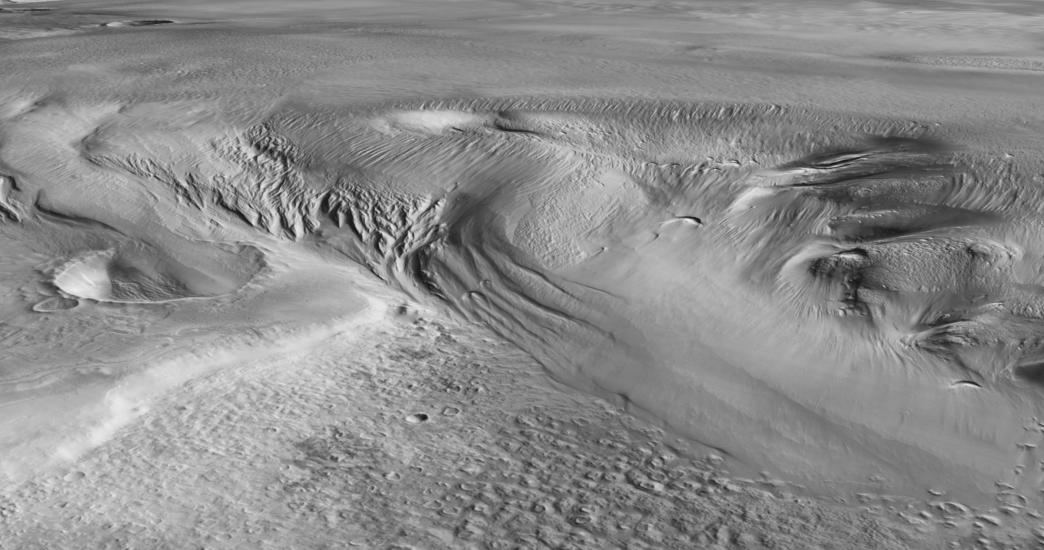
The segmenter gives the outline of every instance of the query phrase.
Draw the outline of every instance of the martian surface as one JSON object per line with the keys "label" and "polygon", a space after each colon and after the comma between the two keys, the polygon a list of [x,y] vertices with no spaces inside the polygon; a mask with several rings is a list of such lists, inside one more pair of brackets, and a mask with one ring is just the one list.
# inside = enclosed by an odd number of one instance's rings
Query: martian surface
{"label": "martian surface", "polygon": [[180,0],[0,1],[0,549],[60,549],[1030,549],[1044,547],[1044,6],[1038,1],[889,0]]}

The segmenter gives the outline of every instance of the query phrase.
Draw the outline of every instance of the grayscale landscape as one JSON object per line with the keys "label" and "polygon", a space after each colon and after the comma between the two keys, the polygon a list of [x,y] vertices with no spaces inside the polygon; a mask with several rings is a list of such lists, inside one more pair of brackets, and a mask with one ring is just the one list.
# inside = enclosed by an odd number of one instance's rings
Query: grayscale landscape
{"label": "grayscale landscape", "polygon": [[1044,548],[1044,3],[1035,1],[887,0],[344,0],[75,0],[8,2],[0,3],[0,544],[2,549],[1017,549]]}

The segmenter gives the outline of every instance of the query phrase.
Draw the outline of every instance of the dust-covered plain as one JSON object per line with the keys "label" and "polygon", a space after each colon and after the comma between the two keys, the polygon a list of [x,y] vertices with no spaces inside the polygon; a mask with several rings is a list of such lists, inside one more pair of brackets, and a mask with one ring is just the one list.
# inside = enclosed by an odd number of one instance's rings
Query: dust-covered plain
{"label": "dust-covered plain", "polygon": [[940,548],[1034,548],[1044,544],[1044,161],[1044,48],[1039,34],[1044,14],[1037,2],[874,2],[266,1],[112,2],[0,2],[0,548]]}

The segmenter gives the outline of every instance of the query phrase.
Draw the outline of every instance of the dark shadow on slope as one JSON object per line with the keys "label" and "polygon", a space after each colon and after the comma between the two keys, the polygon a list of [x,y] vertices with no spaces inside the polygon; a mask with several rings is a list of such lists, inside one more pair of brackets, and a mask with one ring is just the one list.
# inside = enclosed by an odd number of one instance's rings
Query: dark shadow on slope
{"label": "dark shadow on slope", "polygon": [[1044,361],[1039,361],[1014,367],[1013,374],[1017,379],[1037,386],[1044,387]]}
{"label": "dark shadow on slope", "polygon": [[848,215],[836,217],[827,222],[833,237],[841,241],[856,242],[872,241],[934,231],[983,225],[1002,221],[999,216],[974,210],[938,205],[897,204],[878,204],[878,210],[865,209]]}

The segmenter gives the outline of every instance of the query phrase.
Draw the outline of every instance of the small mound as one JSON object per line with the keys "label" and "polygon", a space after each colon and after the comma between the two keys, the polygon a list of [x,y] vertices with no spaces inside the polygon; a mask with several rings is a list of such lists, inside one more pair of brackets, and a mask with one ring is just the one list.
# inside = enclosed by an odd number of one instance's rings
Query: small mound
{"label": "small mound", "polygon": [[406,417],[406,422],[412,424],[417,424],[425,422],[429,419],[428,415],[424,413],[414,413]]}
{"label": "small mound", "polygon": [[[252,248],[243,248],[232,263],[240,265],[235,270],[224,264],[215,264],[199,267],[187,267],[153,249],[140,247],[88,251],[68,261],[54,275],[53,284],[68,296],[104,302],[131,303],[152,303],[194,298],[217,297],[235,292],[250,280],[261,268],[260,253]],[[250,265],[253,269],[242,269],[243,265]]]}
{"label": "small mound", "polygon": [[378,126],[387,129],[397,129],[432,134],[441,134],[449,131],[483,127],[491,124],[493,118],[491,114],[451,110],[418,110],[416,111],[405,111],[391,114],[374,121]]}
{"label": "small mound", "polygon": [[152,26],[176,23],[172,20],[160,19],[155,19],[153,20],[143,20],[121,21],[104,23],[100,26],[111,28],[130,27]]}
{"label": "small mound", "polygon": [[562,132],[561,121],[554,117],[542,117],[535,113],[508,110],[486,111],[471,111],[447,109],[423,109],[417,110],[395,112],[378,117],[372,121],[374,127],[384,132],[405,131],[431,135],[442,135],[446,133],[472,131],[495,133],[511,133],[544,136],[550,127]]}
{"label": "small mound", "polygon": [[79,305],[77,300],[60,296],[55,296],[43,300],[32,306],[32,310],[39,313],[50,313],[72,309]]}

